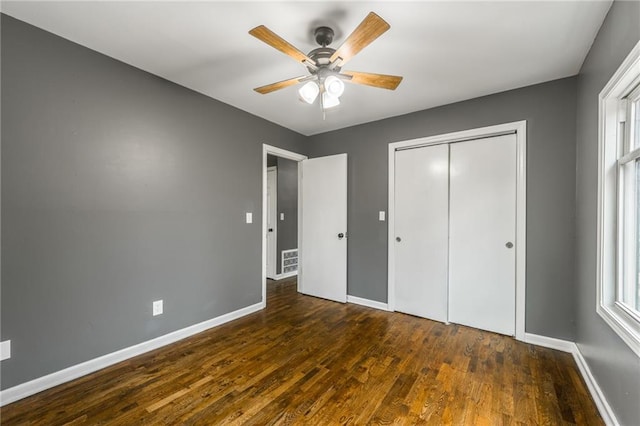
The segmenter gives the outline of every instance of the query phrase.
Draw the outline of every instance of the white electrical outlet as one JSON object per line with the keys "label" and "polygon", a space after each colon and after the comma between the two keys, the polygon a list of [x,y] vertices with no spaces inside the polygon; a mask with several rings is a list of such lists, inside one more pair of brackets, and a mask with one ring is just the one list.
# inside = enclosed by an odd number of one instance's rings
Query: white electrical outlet
{"label": "white electrical outlet", "polygon": [[159,315],[163,313],[163,300],[153,301],[153,316],[155,316]]}
{"label": "white electrical outlet", "polygon": [[0,342],[0,361],[3,360],[11,358],[11,342],[12,341],[8,340],[6,341]]}
{"label": "white electrical outlet", "polygon": [[385,221],[386,212],[384,211],[379,211],[379,221]]}
{"label": "white electrical outlet", "polygon": [[247,212],[246,215],[246,222],[247,224],[251,224],[252,222],[252,214],[251,212]]}

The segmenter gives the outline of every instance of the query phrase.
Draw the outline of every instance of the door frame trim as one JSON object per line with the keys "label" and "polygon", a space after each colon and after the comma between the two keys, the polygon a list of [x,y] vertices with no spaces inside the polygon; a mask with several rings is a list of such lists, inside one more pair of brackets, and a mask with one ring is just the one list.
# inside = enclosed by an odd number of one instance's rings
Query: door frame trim
{"label": "door frame trim", "polygon": [[[308,158],[307,156],[291,151],[262,143],[262,150],[262,238],[261,236],[262,244],[262,282],[262,307],[266,307],[266,292],[267,268],[266,264],[267,260],[267,236],[266,238],[267,226],[267,155],[270,154],[279,157],[299,162]],[[300,228],[301,202],[300,204],[300,187],[301,175],[298,171],[298,248],[300,248],[300,241],[301,237]]]}
{"label": "door frame trim", "polygon": [[467,141],[515,133],[516,137],[516,239],[515,243],[516,255],[516,298],[515,339],[525,341],[526,297],[526,154],[526,146],[527,124],[526,120],[513,122],[414,139],[390,143],[388,147],[388,220],[388,307],[391,312],[395,310],[395,199],[395,151],[433,145]]}

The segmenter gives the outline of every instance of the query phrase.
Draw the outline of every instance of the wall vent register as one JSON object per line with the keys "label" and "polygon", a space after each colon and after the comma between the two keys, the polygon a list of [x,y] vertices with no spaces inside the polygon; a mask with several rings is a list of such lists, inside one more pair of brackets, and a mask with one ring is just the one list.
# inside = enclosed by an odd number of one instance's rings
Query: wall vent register
{"label": "wall vent register", "polygon": [[298,249],[292,249],[288,250],[282,250],[282,263],[281,268],[282,274],[286,274],[298,271]]}

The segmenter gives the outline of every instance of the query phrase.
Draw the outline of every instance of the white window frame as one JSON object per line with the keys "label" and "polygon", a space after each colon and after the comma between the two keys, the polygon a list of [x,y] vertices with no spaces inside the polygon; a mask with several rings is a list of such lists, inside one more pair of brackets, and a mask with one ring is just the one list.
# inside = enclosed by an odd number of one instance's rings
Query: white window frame
{"label": "white window frame", "polygon": [[[629,111],[625,98],[640,84],[640,42],[638,42],[599,95],[598,170],[598,209],[597,232],[597,312],[640,358],[640,316],[619,301],[622,284],[622,261],[621,257],[623,240],[620,228],[622,213],[620,206],[622,195],[619,183],[620,168],[622,164],[636,158],[637,150],[629,152],[629,140],[623,140],[623,122]],[[620,151],[624,143],[627,150]],[[621,152],[628,154],[621,157]]]}

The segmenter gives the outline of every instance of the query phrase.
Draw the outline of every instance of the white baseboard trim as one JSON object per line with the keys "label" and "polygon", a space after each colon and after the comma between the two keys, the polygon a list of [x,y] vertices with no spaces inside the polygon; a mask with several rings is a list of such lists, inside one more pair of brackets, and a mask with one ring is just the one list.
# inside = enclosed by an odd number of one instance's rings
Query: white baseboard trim
{"label": "white baseboard trim", "polygon": [[380,302],[349,295],[347,295],[347,302],[360,305],[385,311],[389,311],[388,304]]}
{"label": "white baseboard trim", "polygon": [[597,382],[593,376],[587,363],[576,344],[576,349],[573,356],[592,397],[605,423],[606,424],[612,426],[620,426],[614,413]]}
{"label": "white baseboard trim", "polygon": [[[107,367],[117,363],[170,344],[209,329],[261,310],[265,307],[265,302],[255,304],[147,341],[67,368],[16,386],[0,391],[0,407]],[[525,342],[536,345],[571,353],[605,423],[612,426],[620,426],[612,409],[592,374],[586,361],[575,343],[568,341],[529,333],[525,333]],[[388,305],[384,303],[347,295],[347,302],[382,310],[388,311]]]}
{"label": "white baseboard trim", "polygon": [[0,392],[0,407],[56,386],[102,369],[117,363],[186,338],[206,330],[223,324],[263,309],[266,305],[264,301],[193,325],[138,344],[67,368],[7,389]]}
{"label": "white baseboard trim", "polygon": [[539,335],[529,333],[525,333],[525,337],[524,342],[570,353],[574,353],[577,349],[575,343],[570,341]]}
{"label": "white baseboard trim", "polygon": [[525,333],[525,342],[536,345],[571,353],[594,401],[598,410],[606,425],[615,426],[620,426],[612,409],[597,382],[593,376],[587,363],[575,342],[527,333]]}
{"label": "white baseboard trim", "polygon": [[297,271],[294,271],[283,274],[277,274],[274,279],[277,280],[279,280],[287,278],[294,276],[297,276],[298,272]]}

